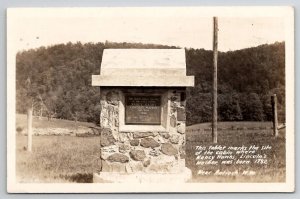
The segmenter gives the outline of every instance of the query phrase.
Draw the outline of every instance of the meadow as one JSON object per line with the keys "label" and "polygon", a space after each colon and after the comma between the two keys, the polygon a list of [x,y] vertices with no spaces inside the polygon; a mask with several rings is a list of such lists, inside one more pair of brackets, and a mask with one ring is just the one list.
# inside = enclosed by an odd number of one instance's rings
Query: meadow
{"label": "meadow", "polygon": [[33,136],[33,141],[32,152],[26,152],[27,136],[19,135],[16,138],[16,174],[18,182],[92,182],[92,173],[97,171],[99,167],[99,160],[100,152],[99,137],[86,137],[64,136]]}
{"label": "meadow", "polygon": [[[40,118],[36,117],[34,117],[33,120],[33,125],[32,123],[33,128],[44,128],[42,129],[51,128],[64,128],[72,130],[75,130],[78,126],[87,127],[95,127],[96,125],[92,123],[84,122],[77,122],[75,123],[74,121],[61,119],[54,118],[50,120],[49,120],[45,117]],[[22,131],[27,131],[27,115],[23,114],[16,114],[16,126],[18,130],[18,128]]]}
{"label": "meadow", "polygon": [[[191,182],[285,182],[286,167],[285,148],[285,129],[281,129],[277,138],[273,137],[273,130],[269,128],[269,123],[264,123],[262,121],[259,128],[258,123],[253,123],[253,126],[249,125],[251,123],[247,123],[249,129],[244,128],[224,129],[218,131],[218,144],[212,144],[211,130],[195,129],[192,130],[188,128],[186,139],[186,166],[192,170],[193,176]],[[202,165],[196,165],[197,159],[196,161],[195,150],[196,146],[202,146],[207,147],[216,145],[227,146],[225,147],[234,146],[243,146],[248,147],[252,145],[259,147],[258,154],[266,153],[268,164],[261,164],[238,165],[234,164]],[[256,173],[255,175],[222,176],[208,175],[210,176],[197,175],[197,173],[200,169],[205,170],[215,171],[219,170],[224,171],[234,171],[238,169],[239,173],[250,170]],[[262,152],[261,147],[270,145],[273,149]]]}
{"label": "meadow", "polygon": [[[251,167],[244,165],[240,166],[232,165],[226,165],[210,166],[204,165],[200,167],[196,165],[195,147],[199,145],[207,146],[212,145],[211,140],[211,132],[209,128],[209,124],[200,124],[187,127],[186,140],[186,166],[192,170],[193,176],[190,182],[283,182],[285,179],[285,129],[280,130],[279,137],[274,138],[272,134],[271,123],[267,122],[226,122],[219,123],[218,140],[218,145],[231,146],[239,146],[243,145],[248,146],[254,144],[258,146],[267,145],[272,146],[272,150],[268,152],[269,161],[267,165]],[[88,183],[92,182],[92,173],[99,172],[100,164],[99,158],[100,152],[99,136],[93,136],[85,137],[56,135],[38,136],[33,136],[33,145],[31,153],[26,151],[27,135],[18,134],[16,137],[16,169],[17,181],[22,182],[77,182]],[[246,169],[250,169],[255,171],[258,175],[252,176],[200,176],[196,174],[199,169],[213,169],[232,170],[237,169],[241,170]],[[34,119],[33,127],[47,127],[60,126],[72,129],[75,122],[62,120],[54,121],[39,120]],[[17,120],[17,128],[24,125],[24,120]],[[81,125],[91,125],[93,124],[83,123]]]}

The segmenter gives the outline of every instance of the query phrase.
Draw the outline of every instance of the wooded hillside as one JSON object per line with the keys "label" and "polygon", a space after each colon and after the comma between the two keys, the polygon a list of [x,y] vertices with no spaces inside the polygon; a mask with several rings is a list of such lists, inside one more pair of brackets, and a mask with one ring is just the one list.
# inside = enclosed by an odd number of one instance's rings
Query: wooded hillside
{"label": "wooded hillside", "polygon": [[[33,105],[34,109],[34,115],[60,118],[78,121],[99,122],[99,89],[91,86],[91,76],[99,74],[103,49],[108,48],[177,48],[173,46],[146,44],[118,43],[106,42],[102,43],[74,44],[70,43],[38,48],[18,53],[16,59],[16,105],[18,113],[26,113],[26,106]],[[276,93],[278,97],[279,121],[284,122],[285,118],[285,51],[284,42],[235,51],[225,52],[219,52],[218,71],[218,112],[220,121],[271,121],[271,109],[270,96]],[[187,73],[195,76],[195,88],[187,88],[187,123],[192,124],[211,121],[211,100],[212,72],[212,51],[201,49],[186,49]]]}

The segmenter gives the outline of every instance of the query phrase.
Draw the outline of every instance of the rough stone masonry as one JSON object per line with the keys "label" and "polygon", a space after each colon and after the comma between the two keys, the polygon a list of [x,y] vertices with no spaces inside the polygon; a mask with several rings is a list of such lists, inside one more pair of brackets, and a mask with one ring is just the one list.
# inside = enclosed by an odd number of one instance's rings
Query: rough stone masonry
{"label": "rough stone masonry", "polygon": [[109,181],[118,181],[121,179],[114,179],[112,173],[125,175],[132,175],[143,174],[147,179],[147,174],[179,174],[186,170],[185,163],[185,107],[186,101],[185,92],[186,86],[194,86],[194,77],[186,76],[185,53],[184,49],[109,49],[104,51],[101,67],[101,74],[93,77],[93,86],[100,86],[100,102],[101,110],[100,115],[101,137],[100,143],[101,147],[101,163],[102,167],[99,176],[103,179]]}

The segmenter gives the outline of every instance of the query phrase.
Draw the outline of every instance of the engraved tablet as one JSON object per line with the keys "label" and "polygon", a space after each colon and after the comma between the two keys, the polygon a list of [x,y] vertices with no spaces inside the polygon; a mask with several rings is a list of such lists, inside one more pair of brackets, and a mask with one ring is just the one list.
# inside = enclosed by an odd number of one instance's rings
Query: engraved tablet
{"label": "engraved tablet", "polygon": [[161,96],[143,96],[139,95],[135,96],[131,95],[127,95],[125,99],[125,124],[146,124],[157,125],[161,124]]}

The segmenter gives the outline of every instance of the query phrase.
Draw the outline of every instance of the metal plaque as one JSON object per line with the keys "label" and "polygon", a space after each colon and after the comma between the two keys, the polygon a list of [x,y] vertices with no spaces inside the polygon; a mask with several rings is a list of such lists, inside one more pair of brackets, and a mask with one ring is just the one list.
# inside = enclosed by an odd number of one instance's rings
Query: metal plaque
{"label": "metal plaque", "polygon": [[155,96],[127,95],[125,98],[125,124],[148,124],[157,125],[161,124],[161,96]]}

